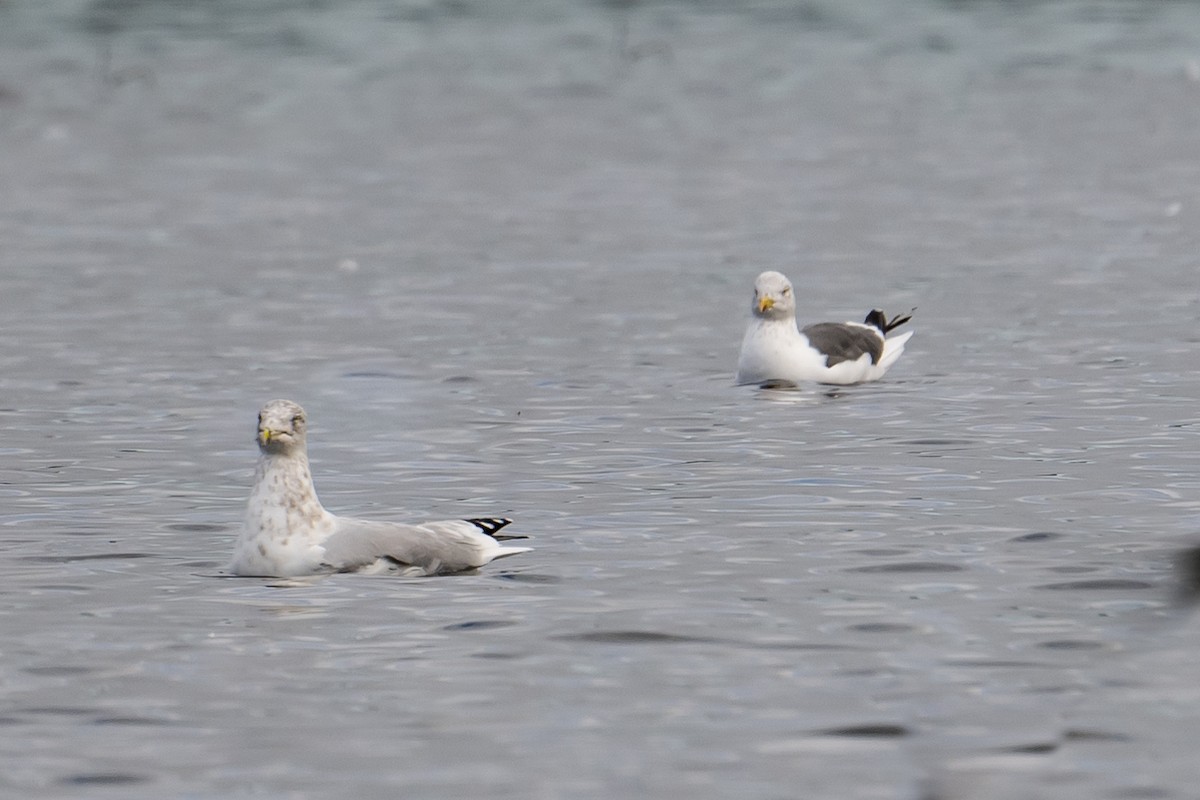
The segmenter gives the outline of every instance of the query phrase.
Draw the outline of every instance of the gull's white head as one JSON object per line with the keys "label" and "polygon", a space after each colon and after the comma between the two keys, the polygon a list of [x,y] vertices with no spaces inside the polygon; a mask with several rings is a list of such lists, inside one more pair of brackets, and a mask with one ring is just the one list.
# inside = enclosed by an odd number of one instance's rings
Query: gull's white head
{"label": "gull's white head", "polygon": [[755,281],[755,289],[752,313],[757,317],[765,319],[784,319],[795,316],[795,300],[792,286],[787,277],[777,271],[767,271],[760,274]]}
{"label": "gull's white head", "polygon": [[298,450],[303,451],[305,445],[306,415],[302,407],[292,401],[279,399],[268,402],[260,411],[258,417],[257,442],[262,452],[274,455],[285,454]]}

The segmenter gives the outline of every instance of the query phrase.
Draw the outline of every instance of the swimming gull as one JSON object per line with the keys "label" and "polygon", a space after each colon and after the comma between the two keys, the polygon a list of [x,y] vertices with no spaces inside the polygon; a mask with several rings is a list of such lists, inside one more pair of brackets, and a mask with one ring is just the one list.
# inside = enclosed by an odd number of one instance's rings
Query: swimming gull
{"label": "swimming gull", "polygon": [[812,381],[829,384],[851,384],[876,380],[882,377],[903,352],[912,331],[885,339],[887,333],[911,319],[911,313],[888,320],[881,310],[871,310],[863,323],[817,323],[798,330],[795,318],[795,295],[790,281],[780,272],[766,271],[756,278],[752,317],[742,342],[736,378],[738,384],[798,383]]}
{"label": "swimming gull", "polygon": [[235,575],[289,577],[331,572],[397,573],[418,576],[470,571],[499,558],[526,552],[532,548],[503,546],[500,541],[527,537],[499,533],[511,520],[504,518],[481,518],[430,522],[415,525],[356,519],[332,515],[322,506],[315,493],[306,451],[306,414],[298,404],[287,400],[272,400],[259,412],[257,438],[260,454],[243,528],[236,543],[230,569]]}

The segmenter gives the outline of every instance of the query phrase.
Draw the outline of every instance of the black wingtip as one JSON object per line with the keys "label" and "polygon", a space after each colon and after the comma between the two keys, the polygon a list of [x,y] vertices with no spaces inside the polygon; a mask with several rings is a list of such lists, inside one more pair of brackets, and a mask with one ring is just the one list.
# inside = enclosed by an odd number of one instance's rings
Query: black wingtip
{"label": "black wingtip", "polygon": [[879,309],[874,309],[869,312],[864,320],[864,324],[878,328],[881,332],[885,334],[898,327],[910,321],[914,312],[917,310],[915,306],[907,314],[895,317],[889,321],[883,311]]}
{"label": "black wingtip", "polygon": [[513,520],[506,518],[472,518],[464,520],[474,525],[486,534],[499,541],[501,540],[524,539],[529,537],[521,535],[500,534],[499,531],[512,523]]}

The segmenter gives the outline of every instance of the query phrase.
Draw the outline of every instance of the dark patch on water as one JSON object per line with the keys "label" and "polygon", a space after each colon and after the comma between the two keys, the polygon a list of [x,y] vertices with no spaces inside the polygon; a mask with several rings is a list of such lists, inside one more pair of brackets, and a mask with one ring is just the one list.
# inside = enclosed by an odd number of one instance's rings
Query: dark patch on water
{"label": "dark patch on water", "polygon": [[36,563],[51,563],[58,564],[82,561],[117,560],[131,560],[152,557],[149,553],[123,552],[122,553],[100,554],[88,554],[45,556],[30,556],[20,557],[18,560]]}
{"label": "dark patch on water", "polygon": [[376,379],[380,378],[402,380],[410,377],[401,374],[381,371],[355,371],[341,374],[343,378],[358,379]]}
{"label": "dark patch on water", "polygon": [[109,772],[111,773],[86,773],[70,775],[62,778],[59,783],[64,785],[83,786],[125,786],[144,783],[150,780],[148,776],[129,773]]}
{"label": "dark patch on water", "polygon": [[226,561],[199,561],[181,562],[180,566],[193,569],[218,569],[224,566],[229,562]]}
{"label": "dark patch on water", "polygon": [[1063,534],[1048,532],[1035,532],[1011,538],[1009,541],[1022,543],[1031,542],[1042,542],[1062,538]]}
{"label": "dark patch on water", "polygon": [[203,523],[175,523],[164,526],[169,530],[185,532],[216,532],[229,530],[232,526],[223,524]]}
{"label": "dark patch on water", "polygon": [[663,633],[650,631],[628,630],[620,631],[600,631],[587,633],[558,635],[550,638],[562,641],[572,641],[609,644],[668,644],[691,643],[709,643],[720,641],[712,638]]}
{"label": "dark patch on water", "polygon": [[487,652],[482,652],[471,655],[474,658],[489,660],[516,660],[522,657],[521,654],[513,653]]}
{"label": "dark patch on water", "polygon": [[504,580],[521,583],[538,584],[557,584],[563,580],[559,576],[543,574],[516,572],[501,572],[494,575],[493,577]]}
{"label": "dark patch on water", "polygon": [[948,666],[991,669],[996,668],[1045,668],[1048,664],[1036,662],[998,659],[990,660],[986,659],[974,660],[957,660],[952,659],[942,662]]}
{"label": "dark patch on water", "polygon": [[112,716],[110,717],[99,717],[93,720],[91,724],[105,726],[128,726],[132,727],[143,726],[168,726],[173,724],[171,721],[159,718],[128,716]]}
{"label": "dark patch on water", "polygon": [[1173,791],[1164,788],[1154,787],[1133,787],[1122,790],[1114,790],[1106,796],[1119,799],[1124,798],[1130,800],[1156,800],[1179,797],[1180,795]]}
{"label": "dark patch on water", "polygon": [[485,630],[513,626],[515,622],[503,620],[478,620],[452,624],[444,626],[443,630]]}
{"label": "dark patch on water", "polygon": [[20,713],[44,715],[61,716],[90,716],[95,714],[100,710],[95,708],[81,707],[65,707],[37,706],[19,709],[15,709]]}
{"label": "dark patch on water", "polygon": [[826,729],[817,731],[815,735],[855,738],[896,738],[908,736],[912,732],[906,727],[901,725],[886,723],[865,724]]}
{"label": "dark patch on water", "polygon": [[45,667],[27,667],[22,670],[28,674],[44,677],[54,677],[80,675],[94,671],[92,667],[76,666],[49,666]]}
{"label": "dark patch on water", "polygon": [[748,645],[756,649],[765,650],[808,651],[814,652],[847,651],[861,650],[862,648],[850,645],[821,643],[799,642],[767,642],[765,643],[753,643]]}
{"label": "dark patch on water", "polygon": [[1179,602],[1189,604],[1197,602],[1200,598],[1200,546],[1193,546],[1182,551],[1175,557],[1175,568],[1177,585],[1176,594]]}
{"label": "dark patch on water", "polygon": [[965,567],[959,565],[942,562],[901,562],[903,563],[888,564],[851,568],[847,571],[873,574],[882,573],[943,573],[964,571]]}
{"label": "dark patch on water", "polygon": [[775,25],[795,25],[801,28],[823,29],[837,27],[846,23],[836,13],[832,13],[819,3],[810,0],[805,2],[770,4],[748,4],[744,9],[744,13],[764,23]]}
{"label": "dark patch on water", "polygon": [[962,446],[979,444],[976,440],[960,439],[914,439],[912,440],[899,440],[895,444],[906,445],[931,446]]}
{"label": "dark patch on water", "polygon": [[897,623],[864,623],[850,626],[849,625],[848,630],[866,633],[895,633],[910,632],[914,630],[914,626]]}
{"label": "dark patch on water", "polygon": [[1153,589],[1154,585],[1143,580],[1115,579],[1108,579],[1085,580],[1041,585],[1033,588],[1056,591],[1073,591],[1078,590],[1091,591],[1138,590]]}
{"label": "dark patch on water", "polygon": [[1105,646],[1102,642],[1086,640],[1052,640],[1044,642],[1038,643],[1037,646],[1044,649],[1067,650],[1078,650],[1101,649]]}
{"label": "dark patch on water", "polygon": [[1060,746],[1058,742],[1039,742],[1021,745],[1017,745],[1001,749],[999,752],[1007,753],[1035,755],[1049,754],[1058,750]]}

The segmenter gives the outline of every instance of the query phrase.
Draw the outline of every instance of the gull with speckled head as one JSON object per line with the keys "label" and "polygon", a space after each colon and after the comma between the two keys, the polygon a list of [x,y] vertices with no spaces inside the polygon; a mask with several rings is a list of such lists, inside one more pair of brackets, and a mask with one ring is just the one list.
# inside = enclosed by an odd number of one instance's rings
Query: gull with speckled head
{"label": "gull with speckled head", "polygon": [[504,546],[501,541],[526,538],[499,533],[511,520],[504,518],[480,518],[404,524],[334,516],[320,504],[314,489],[306,449],[307,417],[299,405],[286,399],[268,402],[259,413],[257,436],[260,453],[243,528],[236,543],[230,569],[237,576],[292,577],[334,572],[389,573],[419,576],[472,571],[496,559],[527,552],[532,548]]}
{"label": "gull with speckled head", "polygon": [[738,384],[797,384],[806,382],[844,385],[879,380],[901,355],[912,331],[888,338],[886,334],[911,319],[911,313],[888,320],[881,310],[871,310],[863,323],[817,323],[799,329],[795,318],[796,304],[794,290],[788,278],[775,270],[760,273],[756,280],[751,320],[743,339],[736,378]]}

